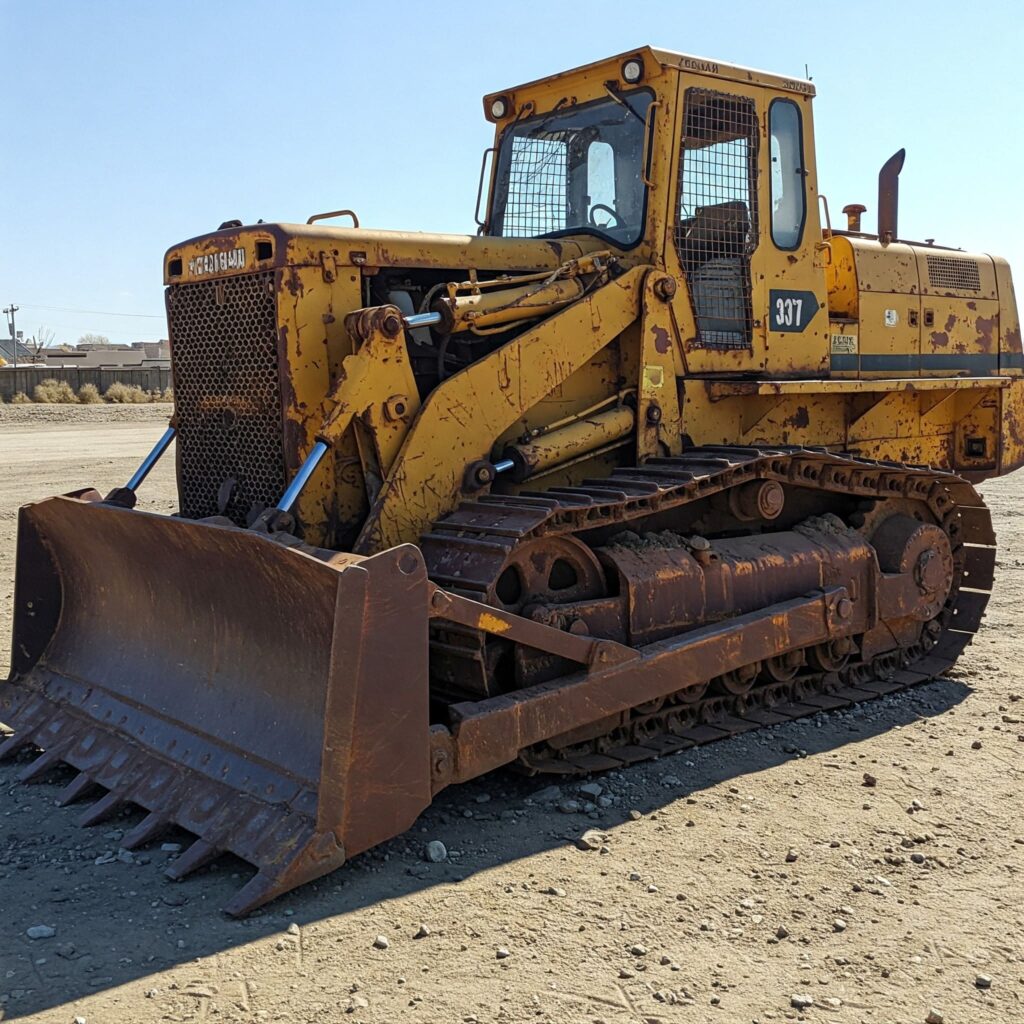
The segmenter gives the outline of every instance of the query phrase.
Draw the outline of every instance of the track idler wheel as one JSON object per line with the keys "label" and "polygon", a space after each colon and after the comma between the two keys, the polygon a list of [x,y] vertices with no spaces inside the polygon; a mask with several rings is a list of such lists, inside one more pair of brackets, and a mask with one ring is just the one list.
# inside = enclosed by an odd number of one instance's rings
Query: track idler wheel
{"label": "track idler wheel", "polygon": [[765,682],[785,682],[794,678],[805,663],[804,651],[796,650],[765,659],[761,673]]}
{"label": "track idler wheel", "polygon": [[714,682],[715,692],[735,696],[745,694],[751,690],[761,670],[761,664],[757,662],[731,671],[716,678]]}
{"label": "track idler wheel", "polygon": [[854,648],[853,642],[848,638],[844,637],[825,642],[807,650],[807,663],[813,670],[823,672],[833,672],[842,670],[849,660]]}

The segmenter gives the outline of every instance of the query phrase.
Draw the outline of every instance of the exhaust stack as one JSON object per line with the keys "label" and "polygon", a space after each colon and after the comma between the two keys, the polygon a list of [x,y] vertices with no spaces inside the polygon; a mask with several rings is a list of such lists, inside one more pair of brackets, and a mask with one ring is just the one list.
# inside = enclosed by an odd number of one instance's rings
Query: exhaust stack
{"label": "exhaust stack", "polygon": [[905,156],[905,149],[899,149],[880,169],[878,183],[878,238],[884,244],[897,240],[899,175],[903,167]]}

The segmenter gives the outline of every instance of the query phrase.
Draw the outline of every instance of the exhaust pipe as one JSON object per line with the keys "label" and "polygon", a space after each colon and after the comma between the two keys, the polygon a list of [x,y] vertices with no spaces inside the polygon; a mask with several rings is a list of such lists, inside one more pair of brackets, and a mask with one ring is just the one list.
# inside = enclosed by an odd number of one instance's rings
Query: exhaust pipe
{"label": "exhaust pipe", "polygon": [[899,175],[903,167],[905,156],[905,149],[901,149],[886,161],[879,172],[878,187],[878,236],[883,245],[897,240]]}

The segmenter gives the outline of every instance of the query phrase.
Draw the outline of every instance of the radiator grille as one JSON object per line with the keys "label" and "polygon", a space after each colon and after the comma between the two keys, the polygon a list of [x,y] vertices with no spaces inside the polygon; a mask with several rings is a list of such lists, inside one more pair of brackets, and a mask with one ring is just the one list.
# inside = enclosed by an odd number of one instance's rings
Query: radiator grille
{"label": "radiator grille", "polygon": [[938,288],[980,291],[980,274],[977,262],[973,260],[927,255],[927,262],[930,287]]}
{"label": "radiator grille", "polygon": [[278,501],[285,487],[281,399],[278,362],[273,271],[168,287],[166,295],[178,429],[178,476],[181,513],[190,519],[222,514],[245,527],[254,508],[260,510]]}

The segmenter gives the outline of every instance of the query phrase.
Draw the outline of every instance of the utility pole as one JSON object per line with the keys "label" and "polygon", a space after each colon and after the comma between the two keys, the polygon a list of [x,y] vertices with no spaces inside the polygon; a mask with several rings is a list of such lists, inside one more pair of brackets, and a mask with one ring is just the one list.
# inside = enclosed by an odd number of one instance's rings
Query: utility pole
{"label": "utility pole", "polygon": [[18,343],[15,328],[15,314],[20,307],[18,307],[12,303],[2,311],[7,315],[10,335],[12,340],[13,364],[15,370],[17,369]]}

